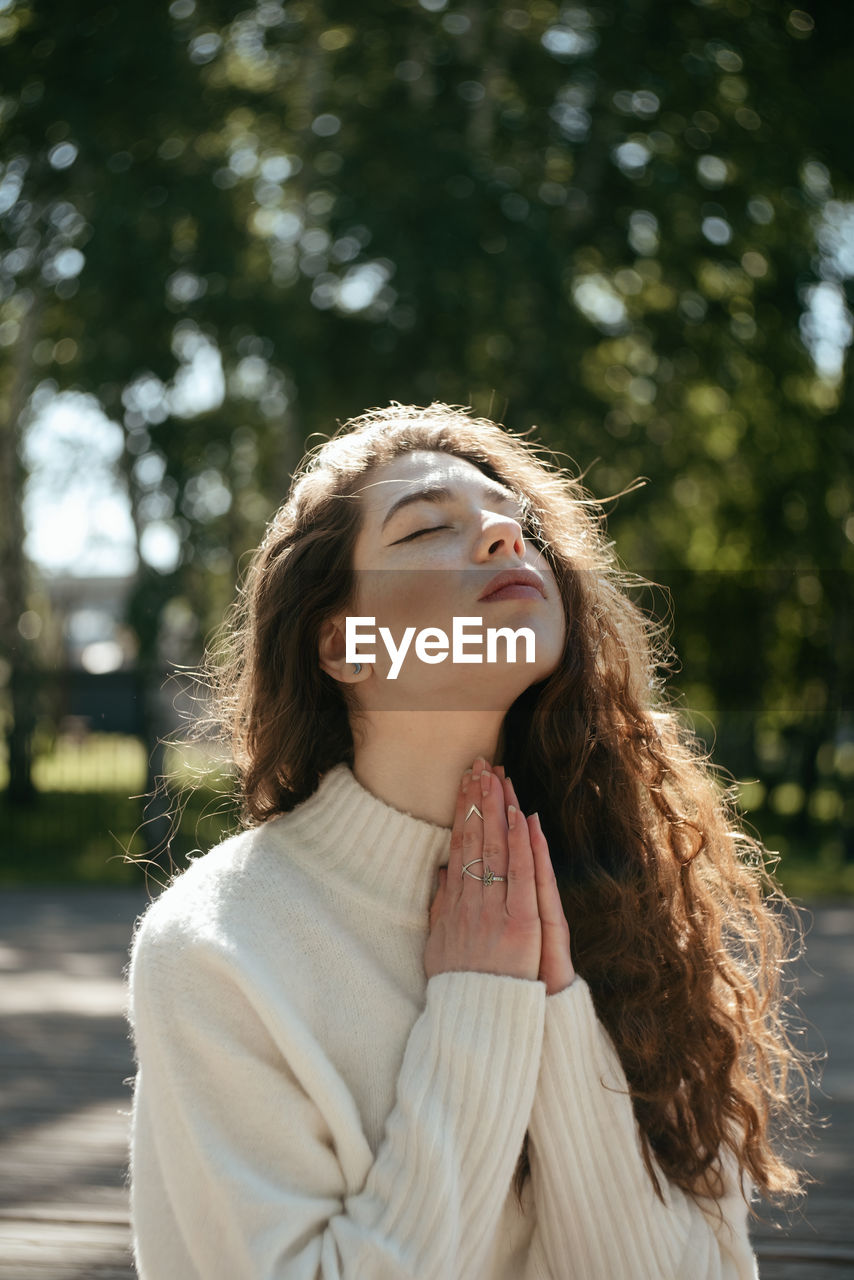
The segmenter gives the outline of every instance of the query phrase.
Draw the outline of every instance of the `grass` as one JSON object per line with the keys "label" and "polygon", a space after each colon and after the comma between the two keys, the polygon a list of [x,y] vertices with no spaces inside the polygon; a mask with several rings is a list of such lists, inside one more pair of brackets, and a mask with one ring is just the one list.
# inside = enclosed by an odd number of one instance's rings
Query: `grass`
{"label": "grass", "polygon": [[40,793],[33,807],[19,808],[0,802],[0,817],[8,850],[0,869],[0,885],[72,884],[133,886],[144,882],[146,865],[162,880],[157,868],[183,867],[189,854],[207,850],[234,827],[227,814],[215,812],[223,808],[223,796],[213,791],[201,789],[190,795],[170,847],[171,856],[150,851],[144,836],[147,829],[142,803],[116,791]]}
{"label": "grass", "polygon": [[[51,884],[134,885],[145,882],[146,870],[161,883],[171,871],[184,868],[189,855],[206,851],[238,825],[224,776],[214,771],[212,758],[200,748],[168,748],[164,771],[174,781],[168,806],[177,819],[181,799],[186,802],[167,854],[149,851],[157,842],[150,833],[164,828],[150,820],[153,809],[145,810],[146,752],[139,740],[112,735],[91,735],[81,741],[59,740],[50,752],[45,752],[34,761],[35,801],[30,807],[13,807],[0,795],[0,814],[6,851],[0,869],[0,886]],[[749,831],[781,857],[775,873],[786,893],[796,899],[854,896],[854,863],[846,862],[838,825],[811,811],[810,839],[793,839],[788,816],[756,795],[749,813]],[[0,761],[0,784],[6,783]]]}
{"label": "grass", "polygon": [[854,897],[854,864],[844,862],[833,857],[824,859],[810,859],[807,850],[794,850],[791,854],[783,858],[776,870],[775,875],[787,895],[795,900],[823,898],[845,898]]}
{"label": "grass", "polygon": [[[146,866],[157,880],[164,880],[164,872],[183,867],[189,854],[208,849],[235,826],[234,808],[225,795],[226,783],[211,773],[209,784],[193,788],[204,762],[200,755],[167,753],[166,768],[176,783],[167,800],[177,824],[168,855],[151,849],[164,827],[152,820],[152,807],[146,808],[146,753],[141,741],[116,735],[91,735],[82,741],[60,740],[53,751],[34,760],[33,775],[36,791],[32,805],[13,806],[0,796],[0,818],[4,834],[4,856],[0,869],[0,886],[75,884],[131,886],[145,882]],[[186,804],[178,819],[182,797]]]}
{"label": "grass", "polygon": [[68,792],[73,793],[91,793],[95,791],[126,792],[130,794],[140,794],[145,787],[147,772],[146,752],[143,743],[137,738],[102,734],[89,736],[81,741],[70,739],[59,739],[50,751],[37,755],[33,764],[33,782],[40,793]]}

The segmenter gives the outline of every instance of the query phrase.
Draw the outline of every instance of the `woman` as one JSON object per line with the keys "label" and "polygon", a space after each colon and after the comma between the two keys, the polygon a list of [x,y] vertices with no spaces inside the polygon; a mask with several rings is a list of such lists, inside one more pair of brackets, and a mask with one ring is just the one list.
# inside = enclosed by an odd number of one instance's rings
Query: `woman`
{"label": "woman", "polygon": [[[801,1067],[781,1024],[778,980],[788,935],[763,896],[762,848],[744,834],[692,738],[662,701],[652,626],[625,594],[590,497],[527,442],[458,408],[393,406],[358,417],[307,456],[252,562],[219,666],[220,721],[229,731],[248,827],[190,864],[140,917],[131,949],[129,1011],[139,1068],[134,1092],[130,1177],[135,1257],[141,1280],[395,1280],[740,1279],[757,1275],[746,1223],[752,1185],[767,1193],[795,1190],[797,1175],[770,1147],[769,1122],[789,1105],[787,1072]],[[458,625],[475,637],[455,653],[441,643]],[[515,655],[504,635],[477,647],[480,629],[519,633]]]}

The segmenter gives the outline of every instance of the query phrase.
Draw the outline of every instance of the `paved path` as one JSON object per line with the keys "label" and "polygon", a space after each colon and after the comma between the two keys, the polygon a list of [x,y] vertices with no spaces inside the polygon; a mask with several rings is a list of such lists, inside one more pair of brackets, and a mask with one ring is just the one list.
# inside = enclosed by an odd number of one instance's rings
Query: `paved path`
{"label": "paved path", "polygon": [[[125,989],[123,974],[133,922],[148,900],[144,890],[6,889],[0,895],[0,1115],[0,1280],[134,1280],[129,1241],[126,1165],[133,1057],[123,1012]],[[837,1280],[854,1276],[854,968],[854,904],[827,904],[815,907],[806,963],[801,964],[802,1008],[813,1024],[812,1047],[825,1043],[829,1053],[820,1105],[831,1121],[819,1134],[813,1173],[822,1180],[811,1192],[803,1216],[775,1231],[770,1213],[754,1232],[762,1280]]]}

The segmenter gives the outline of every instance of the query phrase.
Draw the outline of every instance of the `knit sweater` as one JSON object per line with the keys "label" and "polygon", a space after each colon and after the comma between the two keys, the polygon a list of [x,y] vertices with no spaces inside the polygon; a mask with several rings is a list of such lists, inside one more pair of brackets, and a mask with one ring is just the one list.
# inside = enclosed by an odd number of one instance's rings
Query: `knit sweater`
{"label": "knit sweater", "polygon": [[[718,1202],[696,1201],[662,1177],[663,1204],[646,1170],[625,1076],[582,977],[552,996],[540,981],[476,972],[445,972],[426,979],[423,962],[438,868],[447,862],[450,830],[392,808],[364,788],[345,763],[324,774],[315,792],[291,812],[233,836],[192,861],[139,916],[131,946],[127,1011],[136,1057],[129,1172],[134,1254],[140,1280],[753,1280],[757,1266],[747,1235],[747,1204],[730,1168],[726,1194]],[[519,1204],[511,1183],[527,1129],[532,1173]]]}

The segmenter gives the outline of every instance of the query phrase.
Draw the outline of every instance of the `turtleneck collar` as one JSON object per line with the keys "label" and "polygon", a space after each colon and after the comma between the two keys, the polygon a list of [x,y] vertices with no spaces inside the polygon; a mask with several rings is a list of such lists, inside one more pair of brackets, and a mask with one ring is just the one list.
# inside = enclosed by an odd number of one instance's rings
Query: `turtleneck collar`
{"label": "turtleneck collar", "polygon": [[340,889],[374,900],[378,907],[412,923],[424,923],[436,890],[438,868],[448,862],[451,828],[441,826],[394,808],[373,794],[358,781],[347,763],[339,763],[323,775],[316,791],[293,810],[275,821],[286,838],[288,855]]}

